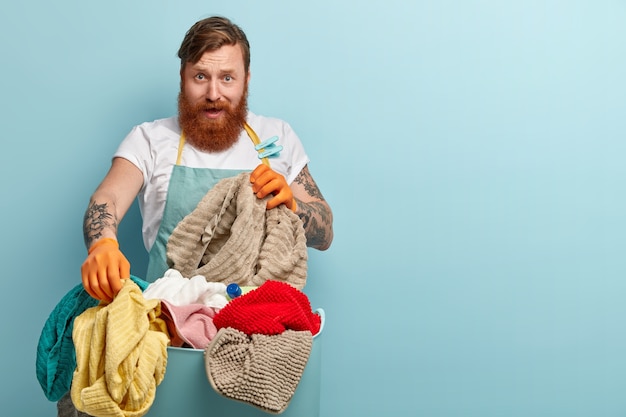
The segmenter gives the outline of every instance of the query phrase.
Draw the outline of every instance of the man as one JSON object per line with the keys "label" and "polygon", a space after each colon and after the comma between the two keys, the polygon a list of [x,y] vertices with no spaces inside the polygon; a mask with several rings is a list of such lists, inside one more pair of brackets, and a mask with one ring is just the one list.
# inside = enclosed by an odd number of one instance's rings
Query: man
{"label": "man", "polygon": [[[133,128],[115,153],[110,170],[92,196],[84,217],[84,238],[89,254],[82,266],[82,282],[87,292],[96,299],[111,301],[122,286],[122,280],[130,277],[130,264],[119,249],[117,241],[117,227],[136,197],[142,214],[144,243],[150,256],[146,281],[152,281],[162,276],[167,268],[165,254],[167,239],[180,220],[194,209],[204,194],[221,179],[249,170],[252,189],[259,199],[272,194],[267,203],[267,210],[283,204],[295,212],[303,221],[308,246],[321,250],[328,249],[333,239],[332,212],[308,170],[308,158],[299,139],[288,124],[280,120],[256,115],[247,110],[247,98],[250,75],[250,51],[246,35],[239,27],[224,17],[211,17],[195,23],[187,33],[179,49],[181,86],[178,102],[178,116],[142,124]],[[262,141],[278,136],[272,149],[282,149],[277,156],[271,158],[271,168],[261,162],[253,142],[255,136]]]}

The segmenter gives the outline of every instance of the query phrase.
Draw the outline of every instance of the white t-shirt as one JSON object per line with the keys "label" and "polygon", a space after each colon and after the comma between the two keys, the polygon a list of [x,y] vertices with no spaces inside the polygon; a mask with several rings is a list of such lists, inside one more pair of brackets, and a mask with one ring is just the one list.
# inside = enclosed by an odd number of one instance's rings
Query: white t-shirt
{"label": "white t-shirt", "polygon": [[[126,159],[138,167],[143,174],[144,181],[138,196],[138,202],[143,221],[142,229],[145,248],[149,251],[154,243],[163,214],[170,177],[177,158],[181,132],[177,116],[145,123],[135,126],[119,146],[114,156]],[[301,142],[288,123],[278,119],[261,116],[248,112],[247,121],[262,141],[278,135],[275,145],[284,146],[278,157],[269,158],[271,168],[284,176],[290,185],[309,161]],[[261,163],[252,141],[244,130],[236,143],[226,151],[215,153],[202,152],[186,142],[182,154],[180,165],[195,168],[230,169],[251,171]]]}

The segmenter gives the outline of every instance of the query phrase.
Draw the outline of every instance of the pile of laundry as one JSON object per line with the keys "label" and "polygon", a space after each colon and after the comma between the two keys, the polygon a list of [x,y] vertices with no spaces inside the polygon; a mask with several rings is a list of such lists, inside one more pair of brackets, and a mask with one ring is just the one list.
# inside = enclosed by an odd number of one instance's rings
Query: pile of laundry
{"label": "pile of laundry", "polygon": [[[162,316],[167,323],[173,346],[188,347],[203,349],[207,377],[215,391],[226,397],[249,403],[269,412],[282,412],[287,406],[301,378],[312,348],[313,338],[320,330],[321,320],[319,315],[311,311],[311,305],[305,294],[287,283],[270,280],[238,297],[224,303],[226,286],[220,283],[208,283],[200,278],[195,277],[183,284],[175,271],[169,270],[165,277],[158,280],[145,291],[144,296],[161,298]],[[195,293],[201,297],[197,300],[189,299],[186,295]],[[189,291],[189,286],[195,286],[197,291]]]}
{"label": "pile of laundry", "polygon": [[148,412],[156,395],[156,388],[165,376],[167,364],[167,346],[203,349],[207,377],[214,390],[225,397],[248,403],[269,412],[280,413],[286,409],[297,387],[312,349],[313,337],[320,331],[321,317],[311,310],[310,302],[304,293],[287,283],[270,280],[232,300],[227,296],[225,283],[209,283],[201,275],[185,279],[178,271],[168,270],[164,277],[150,284],[135,277],[127,281],[111,303],[94,303],[81,286],[77,286],[64,297],[50,316],[41,334],[37,354],[37,377],[48,399],[56,402],[69,391],[73,402],[78,410],[94,416],[141,416]]}
{"label": "pile of laundry", "polygon": [[[284,411],[295,391],[311,352],[313,336],[320,331],[321,317],[312,311],[308,298],[302,291],[306,281],[307,252],[303,226],[298,216],[282,205],[267,211],[264,200],[258,199],[251,191],[248,173],[221,181],[205,195],[196,208],[177,225],[167,244],[168,271],[151,284],[133,275],[109,304],[90,297],[80,284],[68,292],[53,310],[43,328],[37,349],[36,372],[39,383],[49,401],[58,401],[69,394],[76,410],[98,417],[144,416],[149,410],[167,370],[167,346],[204,349],[206,374],[211,386],[221,395],[276,413]],[[249,287],[249,291],[231,299],[225,289],[230,282]]]}

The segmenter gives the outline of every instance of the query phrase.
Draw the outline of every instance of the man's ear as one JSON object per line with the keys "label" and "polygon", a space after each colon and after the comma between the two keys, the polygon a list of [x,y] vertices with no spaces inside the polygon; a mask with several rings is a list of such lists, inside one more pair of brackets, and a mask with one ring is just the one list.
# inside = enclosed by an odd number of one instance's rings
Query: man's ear
{"label": "man's ear", "polygon": [[180,80],[180,86],[181,92],[182,92],[184,85],[184,73],[185,65],[181,65],[180,72],[179,70]]}

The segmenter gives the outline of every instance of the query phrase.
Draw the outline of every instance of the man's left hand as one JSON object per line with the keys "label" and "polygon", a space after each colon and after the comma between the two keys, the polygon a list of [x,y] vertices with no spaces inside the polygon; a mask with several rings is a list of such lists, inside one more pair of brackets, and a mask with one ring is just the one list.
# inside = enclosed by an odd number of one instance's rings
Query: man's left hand
{"label": "man's left hand", "polygon": [[272,193],[274,197],[268,200],[266,207],[269,210],[278,206],[284,204],[295,213],[297,206],[293,193],[284,176],[276,172],[264,164],[259,164],[250,175],[250,179],[253,191],[258,198],[263,198]]}

